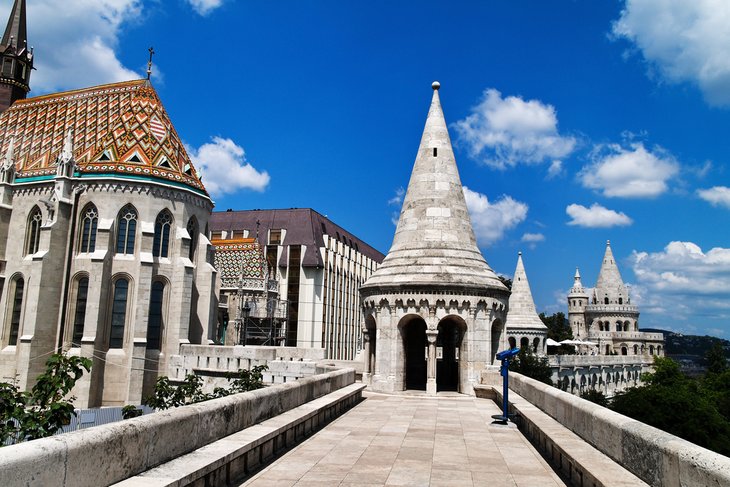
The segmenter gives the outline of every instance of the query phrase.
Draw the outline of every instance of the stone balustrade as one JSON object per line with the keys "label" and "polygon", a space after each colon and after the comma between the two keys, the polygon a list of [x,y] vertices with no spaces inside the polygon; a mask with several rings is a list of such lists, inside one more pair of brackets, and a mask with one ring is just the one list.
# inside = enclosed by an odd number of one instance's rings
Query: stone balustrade
{"label": "stone balustrade", "polygon": [[650,485],[670,487],[691,486],[730,485],[730,459],[658,429],[637,421],[555,388],[516,373],[510,373],[510,388],[522,397]]}

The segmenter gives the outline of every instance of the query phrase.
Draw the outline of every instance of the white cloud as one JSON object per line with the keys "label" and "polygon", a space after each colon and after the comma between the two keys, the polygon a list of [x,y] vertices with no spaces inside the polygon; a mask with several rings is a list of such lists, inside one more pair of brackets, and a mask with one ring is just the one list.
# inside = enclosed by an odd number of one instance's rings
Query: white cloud
{"label": "white cloud", "polygon": [[123,25],[136,21],[141,17],[142,0],[68,0],[61,2],[54,0],[39,0],[31,3],[28,8],[28,43],[35,47],[35,70],[31,77],[32,95],[126,80],[139,79],[143,75],[123,65],[115,51]]}
{"label": "white cloud", "polygon": [[704,253],[697,244],[691,242],[672,241],[660,252],[633,251],[629,259],[638,282],[637,286],[632,287],[632,293],[643,314],[657,315],[651,319],[659,321],[654,325],[679,324],[681,328],[705,329],[705,333],[709,333],[708,323],[713,322],[730,320],[730,248],[714,248]]}
{"label": "white cloud", "polygon": [[196,12],[202,16],[205,16],[223,4],[223,0],[187,0],[188,2]]}
{"label": "white cloud", "polygon": [[632,219],[623,213],[608,209],[596,203],[589,208],[576,204],[571,204],[566,209],[566,213],[573,219],[567,224],[584,227],[593,228],[606,228],[616,226],[625,226],[633,224]]}
{"label": "white cloud", "polygon": [[193,163],[203,178],[203,184],[212,196],[235,192],[239,189],[249,189],[262,192],[270,182],[270,177],[266,171],[259,171],[246,161],[244,149],[229,138],[213,137],[211,142],[203,144],[197,149],[186,147]]}
{"label": "white cloud", "polygon": [[562,161],[558,160],[553,160],[551,164],[548,169],[547,179],[551,179],[559,175],[563,172],[563,166]]}
{"label": "white cloud", "polygon": [[697,190],[697,193],[700,198],[708,202],[714,206],[723,206],[730,209],[730,187],[720,186],[716,186],[708,189],[701,189]]}
{"label": "white cloud", "polygon": [[571,153],[576,146],[576,139],[572,137],[563,137],[558,133],[556,112],[553,106],[544,104],[538,100],[524,100],[520,97],[510,96],[502,98],[501,93],[495,89],[486,89],[478,106],[472,107],[472,113],[464,119],[456,122],[454,126],[459,136],[460,142],[465,144],[471,156],[494,168],[502,169],[520,164],[538,164],[551,159],[553,165],[558,161]]}
{"label": "white cloud", "polygon": [[392,205],[397,206],[402,205],[403,199],[406,191],[403,187],[399,187],[396,191],[395,195],[390,199],[388,201],[388,205]]}
{"label": "white cloud", "polygon": [[513,228],[526,219],[528,205],[505,195],[492,204],[485,195],[471,190],[464,185],[463,191],[472,222],[476,237],[481,245],[489,245],[501,239],[506,231]]}
{"label": "white cloud", "polygon": [[668,187],[667,182],[679,172],[679,165],[673,157],[660,148],[655,148],[653,152],[646,150],[642,143],[632,143],[628,149],[615,144],[597,146],[592,153],[593,163],[582,168],[577,177],[585,187],[601,191],[603,195],[608,197],[641,198],[648,198],[655,197],[666,191]]}
{"label": "white cloud", "polygon": [[521,238],[521,242],[527,242],[532,243],[537,242],[541,242],[545,240],[545,236],[541,233],[524,233],[522,237]]}
{"label": "white cloud", "polygon": [[730,3],[724,0],[627,0],[620,17],[613,25],[612,31],[615,36],[625,38],[634,43],[652,69],[671,82],[689,81],[697,84],[709,105],[730,105],[730,11]]}

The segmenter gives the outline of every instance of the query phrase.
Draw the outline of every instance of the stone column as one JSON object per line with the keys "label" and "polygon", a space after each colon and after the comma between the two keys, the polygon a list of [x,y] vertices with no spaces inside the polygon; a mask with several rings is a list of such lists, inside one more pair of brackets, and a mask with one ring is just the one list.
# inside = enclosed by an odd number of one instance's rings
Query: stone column
{"label": "stone column", "polygon": [[363,341],[364,349],[365,361],[362,379],[362,383],[368,384],[370,383],[372,362],[371,357],[371,343],[370,336],[371,330],[365,329],[363,335]]}
{"label": "stone column", "polygon": [[438,334],[438,331],[434,330],[427,330],[426,335],[428,343],[427,377],[427,395],[435,395],[437,391],[436,376],[436,365],[437,361],[436,356],[436,342]]}

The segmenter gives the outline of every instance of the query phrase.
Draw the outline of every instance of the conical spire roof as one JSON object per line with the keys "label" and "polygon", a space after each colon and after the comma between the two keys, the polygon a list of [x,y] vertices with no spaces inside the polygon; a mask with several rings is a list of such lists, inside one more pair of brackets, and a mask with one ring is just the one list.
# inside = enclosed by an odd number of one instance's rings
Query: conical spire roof
{"label": "conical spire roof", "polygon": [[620,274],[613,255],[609,241],[607,240],[606,249],[601,267],[596,285],[595,292],[597,299],[602,302],[608,296],[610,303],[618,302],[619,297],[625,300],[628,298],[628,293]]}
{"label": "conical spire roof", "polygon": [[580,273],[577,267],[574,277],[574,281],[573,286],[570,291],[568,295],[570,297],[587,297],[585,290],[582,283]]}
{"label": "conical spire roof", "polygon": [[464,194],[438,93],[439,83],[435,81],[433,85],[433,97],[391,248],[380,267],[364,284],[363,288],[387,286],[434,285],[507,290],[488,265],[478,248],[466,204]]}
{"label": "conical spire roof", "polygon": [[25,0],[15,0],[0,46],[9,46],[11,36],[13,39],[12,43],[17,52],[24,48],[27,41],[26,20],[26,9]]}
{"label": "conical spire roof", "polygon": [[537,314],[528,280],[520,251],[518,258],[516,269],[513,277],[508,312],[506,320],[506,328],[511,329],[547,329],[547,328]]}

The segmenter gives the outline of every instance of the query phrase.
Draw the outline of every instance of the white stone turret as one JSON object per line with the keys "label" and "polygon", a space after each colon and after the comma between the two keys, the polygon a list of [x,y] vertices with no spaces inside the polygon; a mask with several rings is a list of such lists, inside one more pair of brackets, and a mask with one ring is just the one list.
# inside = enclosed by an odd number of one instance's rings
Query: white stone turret
{"label": "white stone turret", "polygon": [[573,286],[567,296],[568,304],[568,319],[573,332],[574,337],[579,337],[584,339],[588,336],[585,327],[585,311],[586,307],[589,303],[589,296],[586,292],[581,281],[580,271],[576,267]]}
{"label": "white stone turret", "polygon": [[506,347],[505,320],[509,291],[492,270],[478,249],[438,93],[439,83],[435,81],[428,115],[391,248],[381,265],[360,288],[364,317],[365,363],[363,381],[375,390],[389,392],[417,388],[433,394],[440,390],[454,390],[473,395],[473,384],[478,382],[481,371],[494,363],[496,352]]}
{"label": "white stone turret", "polygon": [[622,279],[614,258],[609,241],[607,241],[605,253],[594,292],[595,304],[629,304],[628,291]]}
{"label": "white stone turret", "polygon": [[508,338],[513,336],[517,345],[521,347],[529,345],[532,351],[542,354],[545,348],[545,340],[547,333],[547,328],[537,313],[522,258],[522,253],[519,251],[516,269],[513,277],[506,324]]}

